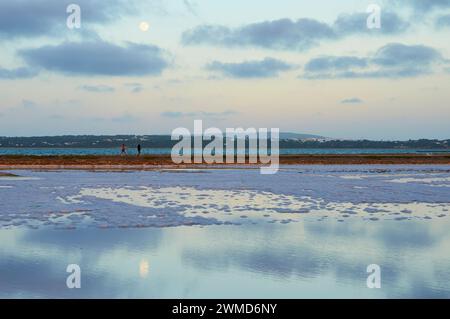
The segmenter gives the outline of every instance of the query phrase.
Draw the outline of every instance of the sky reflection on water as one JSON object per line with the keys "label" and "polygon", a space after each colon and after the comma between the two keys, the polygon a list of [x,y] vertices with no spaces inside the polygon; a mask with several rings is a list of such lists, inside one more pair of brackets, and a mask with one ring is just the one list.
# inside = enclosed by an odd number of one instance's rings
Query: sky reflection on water
{"label": "sky reflection on water", "polygon": [[[450,298],[450,232],[449,199],[450,175],[449,166],[380,166],[337,166],[284,166],[278,174],[269,178],[252,169],[129,172],[61,171],[14,171],[20,178],[0,178],[0,297],[61,298],[391,298]],[[378,264],[381,268],[382,288],[367,289],[367,265]],[[78,264],[81,268],[81,289],[67,289],[68,264]]]}
{"label": "sky reflection on water", "polygon": [[[450,297],[450,248],[449,219],[437,221],[382,221],[375,223],[353,220],[342,223],[332,220],[318,222],[312,220],[286,225],[277,224],[234,226],[222,226],[132,229],[82,229],[70,231],[47,229],[31,230],[20,228],[0,231],[0,297],[91,298],[122,298],[126,297],[147,298],[372,298]],[[82,288],[69,290],[65,285],[67,264],[78,263],[82,270]],[[382,289],[368,289],[366,285],[366,267],[374,262],[382,268]]]}

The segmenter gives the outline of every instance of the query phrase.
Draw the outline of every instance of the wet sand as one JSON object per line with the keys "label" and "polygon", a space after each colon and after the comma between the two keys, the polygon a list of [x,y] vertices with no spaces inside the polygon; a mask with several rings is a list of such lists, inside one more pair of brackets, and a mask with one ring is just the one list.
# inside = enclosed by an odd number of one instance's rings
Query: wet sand
{"label": "wet sand", "polygon": [[[124,156],[94,156],[90,155],[84,156],[37,156],[8,155],[4,156],[0,156],[0,169],[37,169],[41,168],[48,169],[112,169],[116,168],[139,169],[166,168],[221,167],[230,166],[253,166],[256,164],[174,164],[170,156],[166,155]],[[420,165],[425,164],[446,165],[450,165],[450,155],[436,154],[432,155],[404,154],[367,154],[363,155],[284,155],[280,156],[280,165],[355,165],[378,164],[405,164]]]}

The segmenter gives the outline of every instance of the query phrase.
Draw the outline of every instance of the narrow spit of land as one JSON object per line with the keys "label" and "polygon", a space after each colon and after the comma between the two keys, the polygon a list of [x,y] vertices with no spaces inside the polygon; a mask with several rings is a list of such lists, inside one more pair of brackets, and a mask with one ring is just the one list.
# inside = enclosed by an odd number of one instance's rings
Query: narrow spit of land
{"label": "narrow spit of land", "polygon": [[[207,164],[174,164],[170,156],[165,155],[123,156],[95,156],[91,155],[81,156],[40,156],[6,155],[0,157],[0,169],[34,169],[38,168],[59,169],[89,169],[94,168],[98,169],[121,168],[133,169],[172,168],[218,167],[226,167],[230,165],[248,166],[255,166],[255,164],[215,164],[211,165]],[[280,165],[340,165],[385,164],[408,164],[412,165],[433,164],[450,165],[450,155],[434,154],[435,155],[409,154],[367,154],[363,155],[284,155],[280,156]]]}

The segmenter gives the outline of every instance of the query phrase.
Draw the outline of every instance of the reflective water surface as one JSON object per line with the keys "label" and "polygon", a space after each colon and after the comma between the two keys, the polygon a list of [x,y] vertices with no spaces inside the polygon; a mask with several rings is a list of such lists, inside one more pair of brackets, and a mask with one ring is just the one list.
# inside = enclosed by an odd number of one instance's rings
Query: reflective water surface
{"label": "reflective water surface", "polygon": [[[428,154],[445,154],[450,152],[448,149],[374,149],[368,149],[364,148],[356,149],[337,149],[329,148],[323,149],[317,148],[313,149],[303,148],[298,148],[294,149],[280,149],[280,155],[301,154]],[[120,155],[120,145],[116,148],[22,148],[24,147],[10,148],[0,147],[0,155],[35,155],[39,156],[58,155]],[[170,155],[173,148],[144,148],[141,154],[154,155]],[[135,149],[129,150],[129,154],[136,154]]]}
{"label": "reflective water surface", "polygon": [[[141,172],[11,171],[20,177],[0,178],[0,298],[325,298],[450,298],[450,223],[449,210],[450,174],[448,166],[390,166],[302,167],[287,167],[271,178],[259,175],[258,170],[165,171]],[[68,264],[78,264],[81,268],[81,289],[67,289]],[[381,267],[381,289],[367,288],[367,265],[376,264]]]}
{"label": "reflective water surface", "polygon": [[[371,223],[356,221],[341,223],[334,221],[305,221],[294,225],[269,224],[262,226],[227,226],[127,229],[34,230],[14,229],[0,231],[0,297],[101,298],[264,298],[379,298],[450,297],[450,221],[440,222],[409,221],[400,223],[393,221]],[[81,289],[67,289],[66,284],[66,266],[74,263],[80,265],[82,272]],[[366,285],[366,266],[375,263],[381,266],[382,289],[369,289]]]}

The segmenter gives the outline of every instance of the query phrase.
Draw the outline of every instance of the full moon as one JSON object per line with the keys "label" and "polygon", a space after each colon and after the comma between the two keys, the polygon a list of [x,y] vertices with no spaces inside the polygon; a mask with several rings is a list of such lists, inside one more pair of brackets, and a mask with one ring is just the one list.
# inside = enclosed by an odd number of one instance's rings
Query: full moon
{"label": "full moon", "polygon": [[142,259],[139,265],[139,273],[142,279],[148,276],[149,270],[149,265],[148,261]]}
{"label": "full moon", "polygon": [[149,23],[148,23],[144,21],[140,23],[139,26],[140,30],[144,32],[148,31],[149,29]]}

